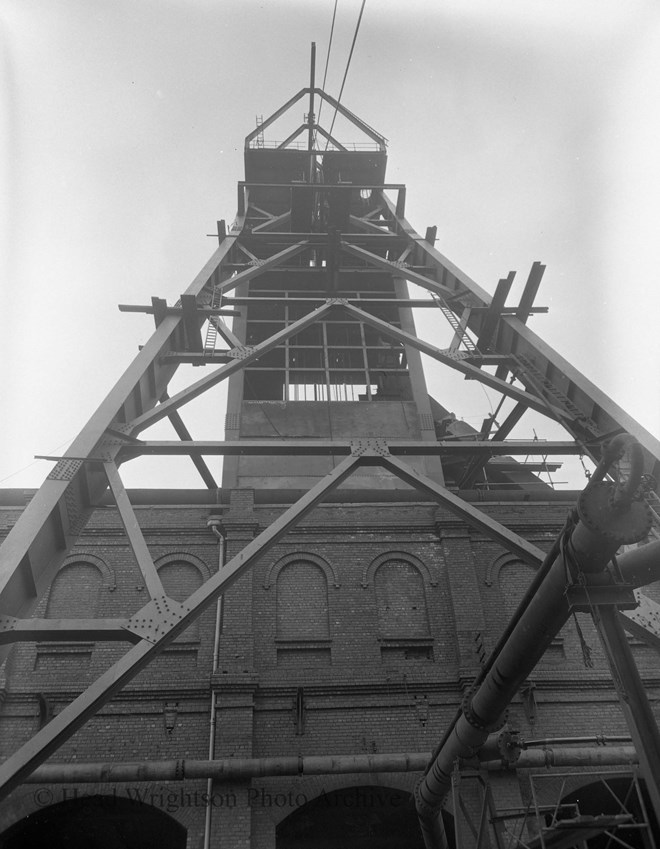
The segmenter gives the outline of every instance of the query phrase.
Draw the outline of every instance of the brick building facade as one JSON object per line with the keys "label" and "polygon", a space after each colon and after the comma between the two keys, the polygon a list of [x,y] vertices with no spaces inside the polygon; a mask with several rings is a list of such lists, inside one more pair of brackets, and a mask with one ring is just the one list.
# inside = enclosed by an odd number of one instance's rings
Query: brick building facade
{"label": "brick building facade", "polygon": [[[529,582],[532,569],[430,501],[389,499],[370,504],[328,503],[319,506],[225,594],[216,670],[212,669],[216,614],[211,608],[54,755],[51,763],[201,760],[208,758],[211,693],[216,691],[215,759],[430,753],[437,743]],[[320,799],[344,830],[353,828],[367,846],[404,844],[382,842],[403,826],[412,841],[416,826],[410,795],[421,771],[260,777],[212,783],[211,846],[258,847],[326,845],[314,827],[323,817],[304,818],[304,807]],[[510,709],[508,723],[526,739],[626,735],[626,728],[598,640],[586,615],[579,615],[582,640],[572,623],[566,626]],[[283,510],[250,490],[235,490],[226,504],[188,503],[183,491],[179,503],[146,503],[135,507],[150,550],[171,598],[183,598],[219,567],[219,544],[207,526],[208,517],[220,517],[229,558]],[[4,669],[2,715],[4,757],[103,670],[125,649],[112,643],[54,643],[45,641],[14,647]],[[36,615],[58,617],[63,608],[107,617],[140,609],[145,588],[123,535],[117,511],[110,505],[95,512]],[[24,784],[2,804],[1,831],[62,804],[83,806],[102,796],[115,816],[132,821],[143,803],[181,824],[181,842],[161,845],[203,847],[208,793],[205,781],[131,781],[116,783]],[[561,529],[570,501],[482,502],[485,511],[545,549]],[[498,807],[524,809],[530,798],[526,772],[500,771],[490,777]],[[652,697],[660,691],[656,652],[639,642],[633,649]],[[19,508],[3,507],[2,515],[7,526]],[[593,668],[586,668],[584,641],[593,654]]]}

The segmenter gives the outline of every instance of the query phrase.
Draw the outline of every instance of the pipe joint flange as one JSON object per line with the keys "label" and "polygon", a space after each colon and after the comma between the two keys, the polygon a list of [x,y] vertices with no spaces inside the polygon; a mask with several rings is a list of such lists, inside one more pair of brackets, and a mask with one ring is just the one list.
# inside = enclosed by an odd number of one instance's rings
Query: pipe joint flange
{"label": "pipe joint flange", "polygon": [[590,530],[618,545],[632,544],[645,538],[651,529],[652,519],[650,508],[644,501],[633,501],[624,512],[612,506],[613,483],[599,482],[585,489],[579,497],[577,507],[579,518]]}
{"label": "pipe joint flange", "polygon": [[501,756],[503,761],[510,765],[515,764],[521,756],[522,750],[522,746],[518,732],[514,731],[509,728],[504,728],[498,736],[497,741],[497,748]]}
{"label": "pipe joint flange", "polygon": [[422,777],[416,783],[413,790],[416,810],[419,817],[424,819],[430,822],[437,814],[439,809],[441,809],[448,794],[445,794],[441,797],[437,797],[434,805],[428,803],[423,797],[421,790],[426,778]]}
{"label": "pipe joint flange", "polygon": [[469,724],[475,729],[486,732],[496,732],[502,730],[506,723],[508,718],[508,709],[503,712],[494,722],[484,722],[473,710],[472,703],[477,687],[474,686],[467,690],[463,697],[461,707],[462,713]]}

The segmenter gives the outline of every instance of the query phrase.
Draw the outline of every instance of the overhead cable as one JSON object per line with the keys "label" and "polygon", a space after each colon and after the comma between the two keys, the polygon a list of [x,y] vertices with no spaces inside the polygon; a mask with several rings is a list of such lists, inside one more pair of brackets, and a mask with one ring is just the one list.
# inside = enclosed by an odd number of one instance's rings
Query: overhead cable
{"label": "overhead cable", "polygon": [[[323,81],[321,88],[325,91],[325,87],[328,71],[330,54],[332,45],[333,36],[337,10],[338,0],[335,0],[333,13],[330,34],[326,59]],[[317,123],[320,123],[320,119],[323,105],[323,100],[321,98]]]}
{"label": "overhead cable", "polygon": [[[348,73],[354,50],[366,1],[367,0],[362,0],[361,7],[356,26],[347,63],[338,98],[337,99],[337,104],[340,103]],[[335,107],[332,123],[329,132],[331,136],[337,114],[337,107]],[[327,150],[329,143],[329,138],[326,142],[325,150]]]}

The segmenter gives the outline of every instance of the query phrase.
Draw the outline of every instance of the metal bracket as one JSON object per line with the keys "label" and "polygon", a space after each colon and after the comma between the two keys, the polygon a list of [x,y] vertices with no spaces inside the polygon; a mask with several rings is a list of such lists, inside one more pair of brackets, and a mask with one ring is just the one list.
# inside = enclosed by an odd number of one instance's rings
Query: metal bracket
{"label": "metal bracket", "polygon": [[19,620],[18,618],[6,615],[0,617],[0,632],[6,632],[14,630]]}
{"label": "metal bracket", "polygon": [[638,602],[632,586],[625,584],[611,584],[613,585],[597,586],[567,585],[565,592],[565,596],[571,612],[591,613],[594,607],[602,605],[615,606],[623,610],[637,608]]}
{"label": "metal bracket", "polygon": [[524,713],[530,725],[535,723],[537,715],[537,703],[535,694],[536,688],[535,683],[529,680],[525,680],[519,690],[522,701]]}
{"label": "metal bracket", "polygon": [[142,608],[122,627],[127,630],[154,644],[166,633],[180,621],[190,608],[175,601],[165,595],[161,595],[154,598]]}
{"label": "metal bracket", "polygon": [[303,687],[297,687],[296,698],[294,702],[295,724],[295,736],[303,736],[305,723],[306,705]]}
{"label": "metal bracket", "polygon": [[329,306],[333,305],[348,306],[349,304],[349,300],[345,298],[329,298],[325,300],[325,304]]}
{"label": "metal bracket", "polygon": [[638,608],[628,613],[622,623],[626,629],[635,636],[647,642],[655,647],[660,649],[660,606],[641,592],[640,590],[635,590],[635,596],[639,604]]}
{"label": "metal bracket", "polygon": [[417,718],[424,729],[429,719],[429,704],[427,695],[420,696],[414,695],[414,706]]}
{"label": "metal bracket", "polygon": [[238,346],[226,352],[222,352],[228,357],[238,360],[243,360],[247,358],[255,350],[255,346]]}
{"label": "metal bracket", "polygon": [[163,711],[165,728],[169,735],[172,733],[175,727],[178,713],[178,702],[166,702]]}
{"label": "metal bracket", "polygon": [[357,440],[351,440],[350,444],[352,456],[369,456],[373,457],[380,456],[390,456],[390,452],[386,441],[381,439],[359,439]]}
{"label": "metal bracket", "polygon": [[107,434],[109,438],[116,440],[121,440],[121,444],[138,445],[142,444],[144,441],[130,434],[134,427],[129,423],[125,423],[106,428],[105,434]]}
{"label": "metal bracket", "polygon": [[[455,361],[474,360],[479,360],[483,359],[479,355],[469,351],[454,350],[448,349],[442,349],[441,353]],[[467,376],[466,379],[475,379]]]}

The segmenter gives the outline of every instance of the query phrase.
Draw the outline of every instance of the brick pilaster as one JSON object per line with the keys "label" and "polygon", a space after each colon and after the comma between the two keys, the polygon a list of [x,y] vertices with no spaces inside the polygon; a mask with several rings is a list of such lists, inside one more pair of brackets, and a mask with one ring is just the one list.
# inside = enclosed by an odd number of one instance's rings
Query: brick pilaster
{"label": "brick pilaster", "polygon": [[481,646],[486,630],[486,625],[482,608],[469,529],[464,523],[447,521],[446,514],[436,515],[436,529],[441,542],[446,565],[451,597],[451,602],[455,623],[459,663],[459,678],[467,683],[475,678],[480,668]]}

